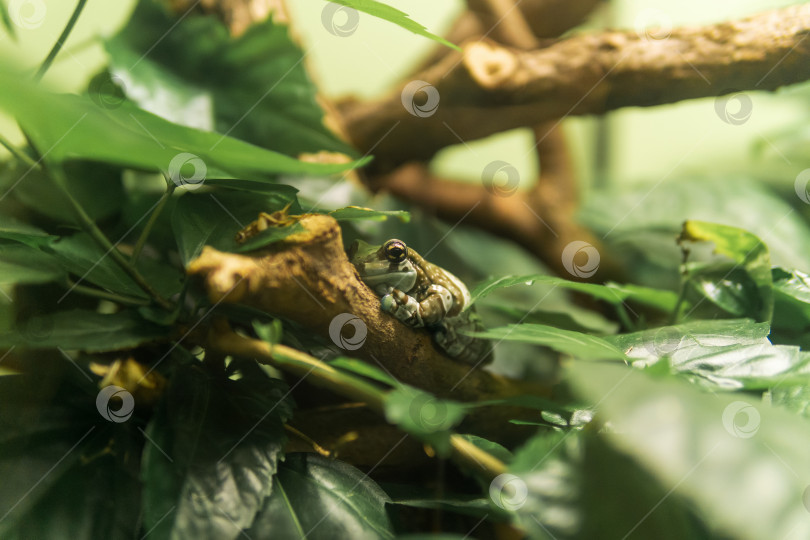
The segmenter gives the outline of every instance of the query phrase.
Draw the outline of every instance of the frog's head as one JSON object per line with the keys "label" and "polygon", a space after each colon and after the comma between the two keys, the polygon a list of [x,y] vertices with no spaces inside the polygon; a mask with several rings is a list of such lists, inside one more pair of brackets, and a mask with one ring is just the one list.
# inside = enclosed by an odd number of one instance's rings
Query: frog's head
{"label": "frog's head", "polygon": [[357,269],[363,281],[379,295],[382,296],[389,293],[393,287],[405,292],[412,289],[417,279],[417,270],[408,255],[408,249],[405,243],[396,239],[390,239],[381,246],[374,246],[360,240],[354,242],[348,252],[349,259]]}

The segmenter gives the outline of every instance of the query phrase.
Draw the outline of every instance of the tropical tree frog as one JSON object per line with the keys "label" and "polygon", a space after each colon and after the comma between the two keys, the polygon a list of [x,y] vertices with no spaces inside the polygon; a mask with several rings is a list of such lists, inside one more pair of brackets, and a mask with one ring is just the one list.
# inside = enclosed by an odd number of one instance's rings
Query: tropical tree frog
{"label": "tropical tree frog", "polygon": [[432,333],[435,341],[449,356],[466,363],[477,364],[491,360],[492,350],[489,341],[464,335],[461,330],[475,331],[484,329],[472,306],[470,293],[462,281],[451,273],[427,261],[400,240],[390,239],[381,246],[373,246],[358,239],[350,248],[348,255],[363,281],[380,297],[382,309],[412,327],[425,327]]}

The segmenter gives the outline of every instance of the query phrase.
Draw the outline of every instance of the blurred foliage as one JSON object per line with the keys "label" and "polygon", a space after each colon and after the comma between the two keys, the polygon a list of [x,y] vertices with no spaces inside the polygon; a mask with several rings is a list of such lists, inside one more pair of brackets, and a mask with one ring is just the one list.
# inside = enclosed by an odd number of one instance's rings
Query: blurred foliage
{"label": "blurred foliage", "polygon": [[[235,39],[213,17],[172,15],[156,0],[141,0],[122,31],[102,39],[108,64],[76,96],[31,81],[29,72],[7,59],[0,63],[0,111],[15,119],[26,140],[0,167],[0,307],[0,537],[5,538],[382,538],[486,538],[512,525],[532,538],[663,538],[764,539],[810,536],[807,502],[810,401],[810,227],[801,170],[786,181],[784,164],[774,165],[774,155],[805,164],[806,127],[795,120],[749,152],[766,170],[719,177],[714,171],[666,172],[652,185],[606,187],[589,191],[579,217],[629,269],[629,283],[585,283],[554,276],[516,246],[476,229],[441,222],[426,212],[383,195],[371,195],[348,175],[369,161],[329,131],[301,50],[286,25],[269,18]],[[472,295],[497,350],[491,371],[528,380],[561,377],[554,397],[526,395],[494,403],[463,404],[399,383],[377,367],[330,351],[330,368],[386,388],[385,419],[442,458],[450,453],[450,438],[479,407],[526,407],[536,418],[505,421],[503,428],[526,425],[537,432],[519,445],[463,433],[463,440],[503,462],[508,470],[493,481],[470,466],[428,477],[405,470],[392,481],[374,467],[362,471],[338,459],[287,451],[288,423],[303,400],[275,369],[187,346],[183,339],[214,309],[247,332],[315,354],[327,348],[306,329],[253,310],[214,306],[184,279],[184,268],[207,244],[232,253],[263,247],[301,230],[292,222],[239,245],[235,235],[261,213],[329,213],[340,222],[346,243],[360,237],[374,244],[395,236],[472,285]],[[338,2],[431,38],[431,34],[401,12],[374,1]],[[343,152],[342,164],[312,160],[310,153]],[[3,8],[2,31],[13,39],[18,29]]]}

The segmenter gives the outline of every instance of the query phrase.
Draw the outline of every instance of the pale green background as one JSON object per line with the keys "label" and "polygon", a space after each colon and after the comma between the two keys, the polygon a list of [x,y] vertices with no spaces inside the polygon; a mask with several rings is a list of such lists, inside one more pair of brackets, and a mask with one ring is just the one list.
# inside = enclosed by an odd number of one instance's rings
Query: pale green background
{"label": "pale green background", "polygon": [[[713,98],[648,109],[626,109],[605,116],[603,128],[608,135],[609,152],[606,175],[599,175],[600,182],[607,178],[611,183],[660,182],[708,169],[721,173],[730,171],[757,172],[775,182],[790,182],[807,164],[796,163],[772,150],[772,159],[764,164],[751,158],[751,146],[758,144],[773,150],[772,134],[807,119],[804,92],[790,90],[776,94],[749,92],[753,102],[753,116],[742,126],[725,124],[715,115]],[[320,24],[324,0],[289,1],[294,22],[302,35],[310,67],[326,95],[371,97],[389,90],[436,46],[433,42],[362,13],[356,32],[346,37],[333,36]],[[705,23],[736,17],[795,2],[770,0],[662,1],[616,0],[594,18],[589,26],[644,27],[644,20],[661,26]],[[115,32],[126,20],[134,1],[89,0],[84,14],[45,81],[64,91],[79,91],[93,73],[103,66],[106,58],[96,39]],[[478,181],[483,167],[495,158],[507,161],[518,167],[524,183],[532,181],[538,169],[530,149],[531,137],[526,130],[500,135],[483,144],[471,143],[442,152],[433,164],[439,172]],[[53,44],[75,4],[64,0],[48,0],[42,25],[34,29],[19,28],[17,43],[0,31],[0,52],[34,69]],[[596,117],[579,117],[564,120],[582,185],[593,184],[597,165],[593,163]],[[436,33],[445,31],[464,4],[460,1],[399,0],[390,2]],[[0,131],[18,141],[12,121],[1,119]],[[24,0],[4,0],[10,8],[32,9]]]}

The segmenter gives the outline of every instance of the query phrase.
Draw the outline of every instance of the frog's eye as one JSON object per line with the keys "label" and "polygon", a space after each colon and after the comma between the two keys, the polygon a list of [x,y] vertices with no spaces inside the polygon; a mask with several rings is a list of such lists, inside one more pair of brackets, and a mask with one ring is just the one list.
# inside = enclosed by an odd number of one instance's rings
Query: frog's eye
{"label": "frog's eye", "polygon": [[407,247],[405,243],[397,239],[393,239],[386,242],[383,247],[383,251],[387,260],[391,263],[397,264],[403,262],[407,256]]}

